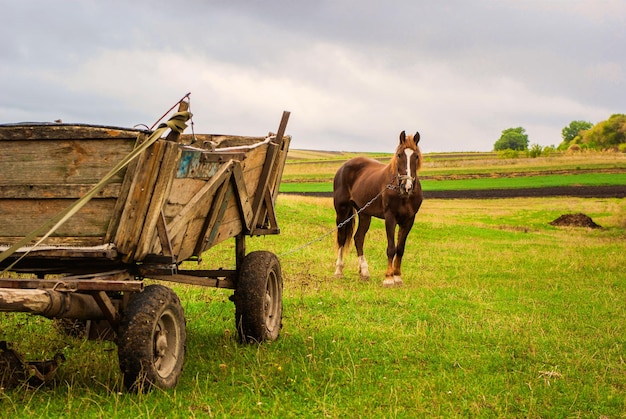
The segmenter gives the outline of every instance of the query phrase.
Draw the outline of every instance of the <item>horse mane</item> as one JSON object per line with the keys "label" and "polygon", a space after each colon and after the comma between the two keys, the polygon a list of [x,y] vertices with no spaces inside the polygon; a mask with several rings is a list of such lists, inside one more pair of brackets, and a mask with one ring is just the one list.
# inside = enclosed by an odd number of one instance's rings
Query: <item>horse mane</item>
{"label": "horse mane", "polygon": [[416,152],[418,156],[418,161],[416,169],[416,172],[421,169],[423,160],[421,151],[418,145],[415,143],[413,135],[407,135],[404,143],[399,144],[393,157],[391,161],[390,166],[391,170],[395,173],[397,169],[397,156],[403,149],[409,148]]}

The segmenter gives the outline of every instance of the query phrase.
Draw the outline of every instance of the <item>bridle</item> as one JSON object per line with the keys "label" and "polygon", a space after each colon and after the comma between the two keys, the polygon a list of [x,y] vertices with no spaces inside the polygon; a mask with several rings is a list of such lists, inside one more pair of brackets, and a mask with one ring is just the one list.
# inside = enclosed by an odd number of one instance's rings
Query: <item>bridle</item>
{"label": "bridle", "polygon": [[[411,196],[413,193],[413,187],[417,178],[409,175],[401,175],[397,173],[392,181],[386,187],[386,189],[397,191],[401,195]],[[412,186],[409,190],[403,186],[408,182],[406,181],[410,181]],[[397,180],[397,184],[395,184],[394,180]]]}
{"label": "bridle", "polygon": [[411,196],[413,193],[413,189],[416,181],[416,177],[410,175],[410,165],[407,165],[407,174],[401,174],[396,164],[396,172],[395,179],[397,179],[397,186],[393,189],[398,191],[402,195]]}

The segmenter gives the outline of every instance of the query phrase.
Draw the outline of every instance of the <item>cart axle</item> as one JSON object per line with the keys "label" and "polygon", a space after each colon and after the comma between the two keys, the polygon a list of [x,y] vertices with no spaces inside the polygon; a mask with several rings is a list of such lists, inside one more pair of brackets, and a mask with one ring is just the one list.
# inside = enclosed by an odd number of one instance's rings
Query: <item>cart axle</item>
{"label": "cart axle", "polygon": [[84,320],[102,320],[107,318],[92,295],[77,293],[67,293],[45,289],[31,289],[27,290],[19,289],[10,289],[0,288],[0,311],[11,312],[25,312],[44,316],[50,318],[68,318]]}

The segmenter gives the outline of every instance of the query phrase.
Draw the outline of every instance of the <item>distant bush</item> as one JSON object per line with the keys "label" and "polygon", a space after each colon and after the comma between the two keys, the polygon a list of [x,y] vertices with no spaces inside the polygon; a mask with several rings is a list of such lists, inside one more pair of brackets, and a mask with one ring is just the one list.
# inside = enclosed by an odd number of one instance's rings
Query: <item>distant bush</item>
{"label": "distant bush", "polygon": [[542,151],[542,155],[548,157],[546,156],[550,156],[556,153],[557,153],[557,148],[553,145],[549,145],[551,146],[545,146]]}
{"label": "distant bush", "polygon": [[512,159],[519,158],[520,154],[520,150],[505,149],[503,150],[499,150],[497,153],[499,158],[504,159]]}
{"label": "distant bush", "polygon": [[567,149],[568,152],[573,153],[581,152],[582,151],[582,147],[580,145],[576,144],[571,144]]}
{"label": "distant bush", "polygon": [[533,158],[540,157],[543,153],[543,148],[538,144],[532,144],[529,149],[527,153],[529,158]]}

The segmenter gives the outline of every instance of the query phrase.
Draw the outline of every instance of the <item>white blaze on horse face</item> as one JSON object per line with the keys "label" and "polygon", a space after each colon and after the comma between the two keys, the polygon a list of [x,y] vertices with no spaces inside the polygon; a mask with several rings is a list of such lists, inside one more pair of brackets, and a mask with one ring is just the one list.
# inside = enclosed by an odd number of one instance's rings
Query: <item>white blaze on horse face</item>
{"label": "white blaze on horse face", "polygon": [[407,148],[407,149],[404,150],[406,156],[407,162],[407,171],[406,175],[408,178],[405,184],[405,190],[407,191],[411,191],[413,187],[412,178],[411,160],[411,156],[415,153],[414,152],[413,150]]}

